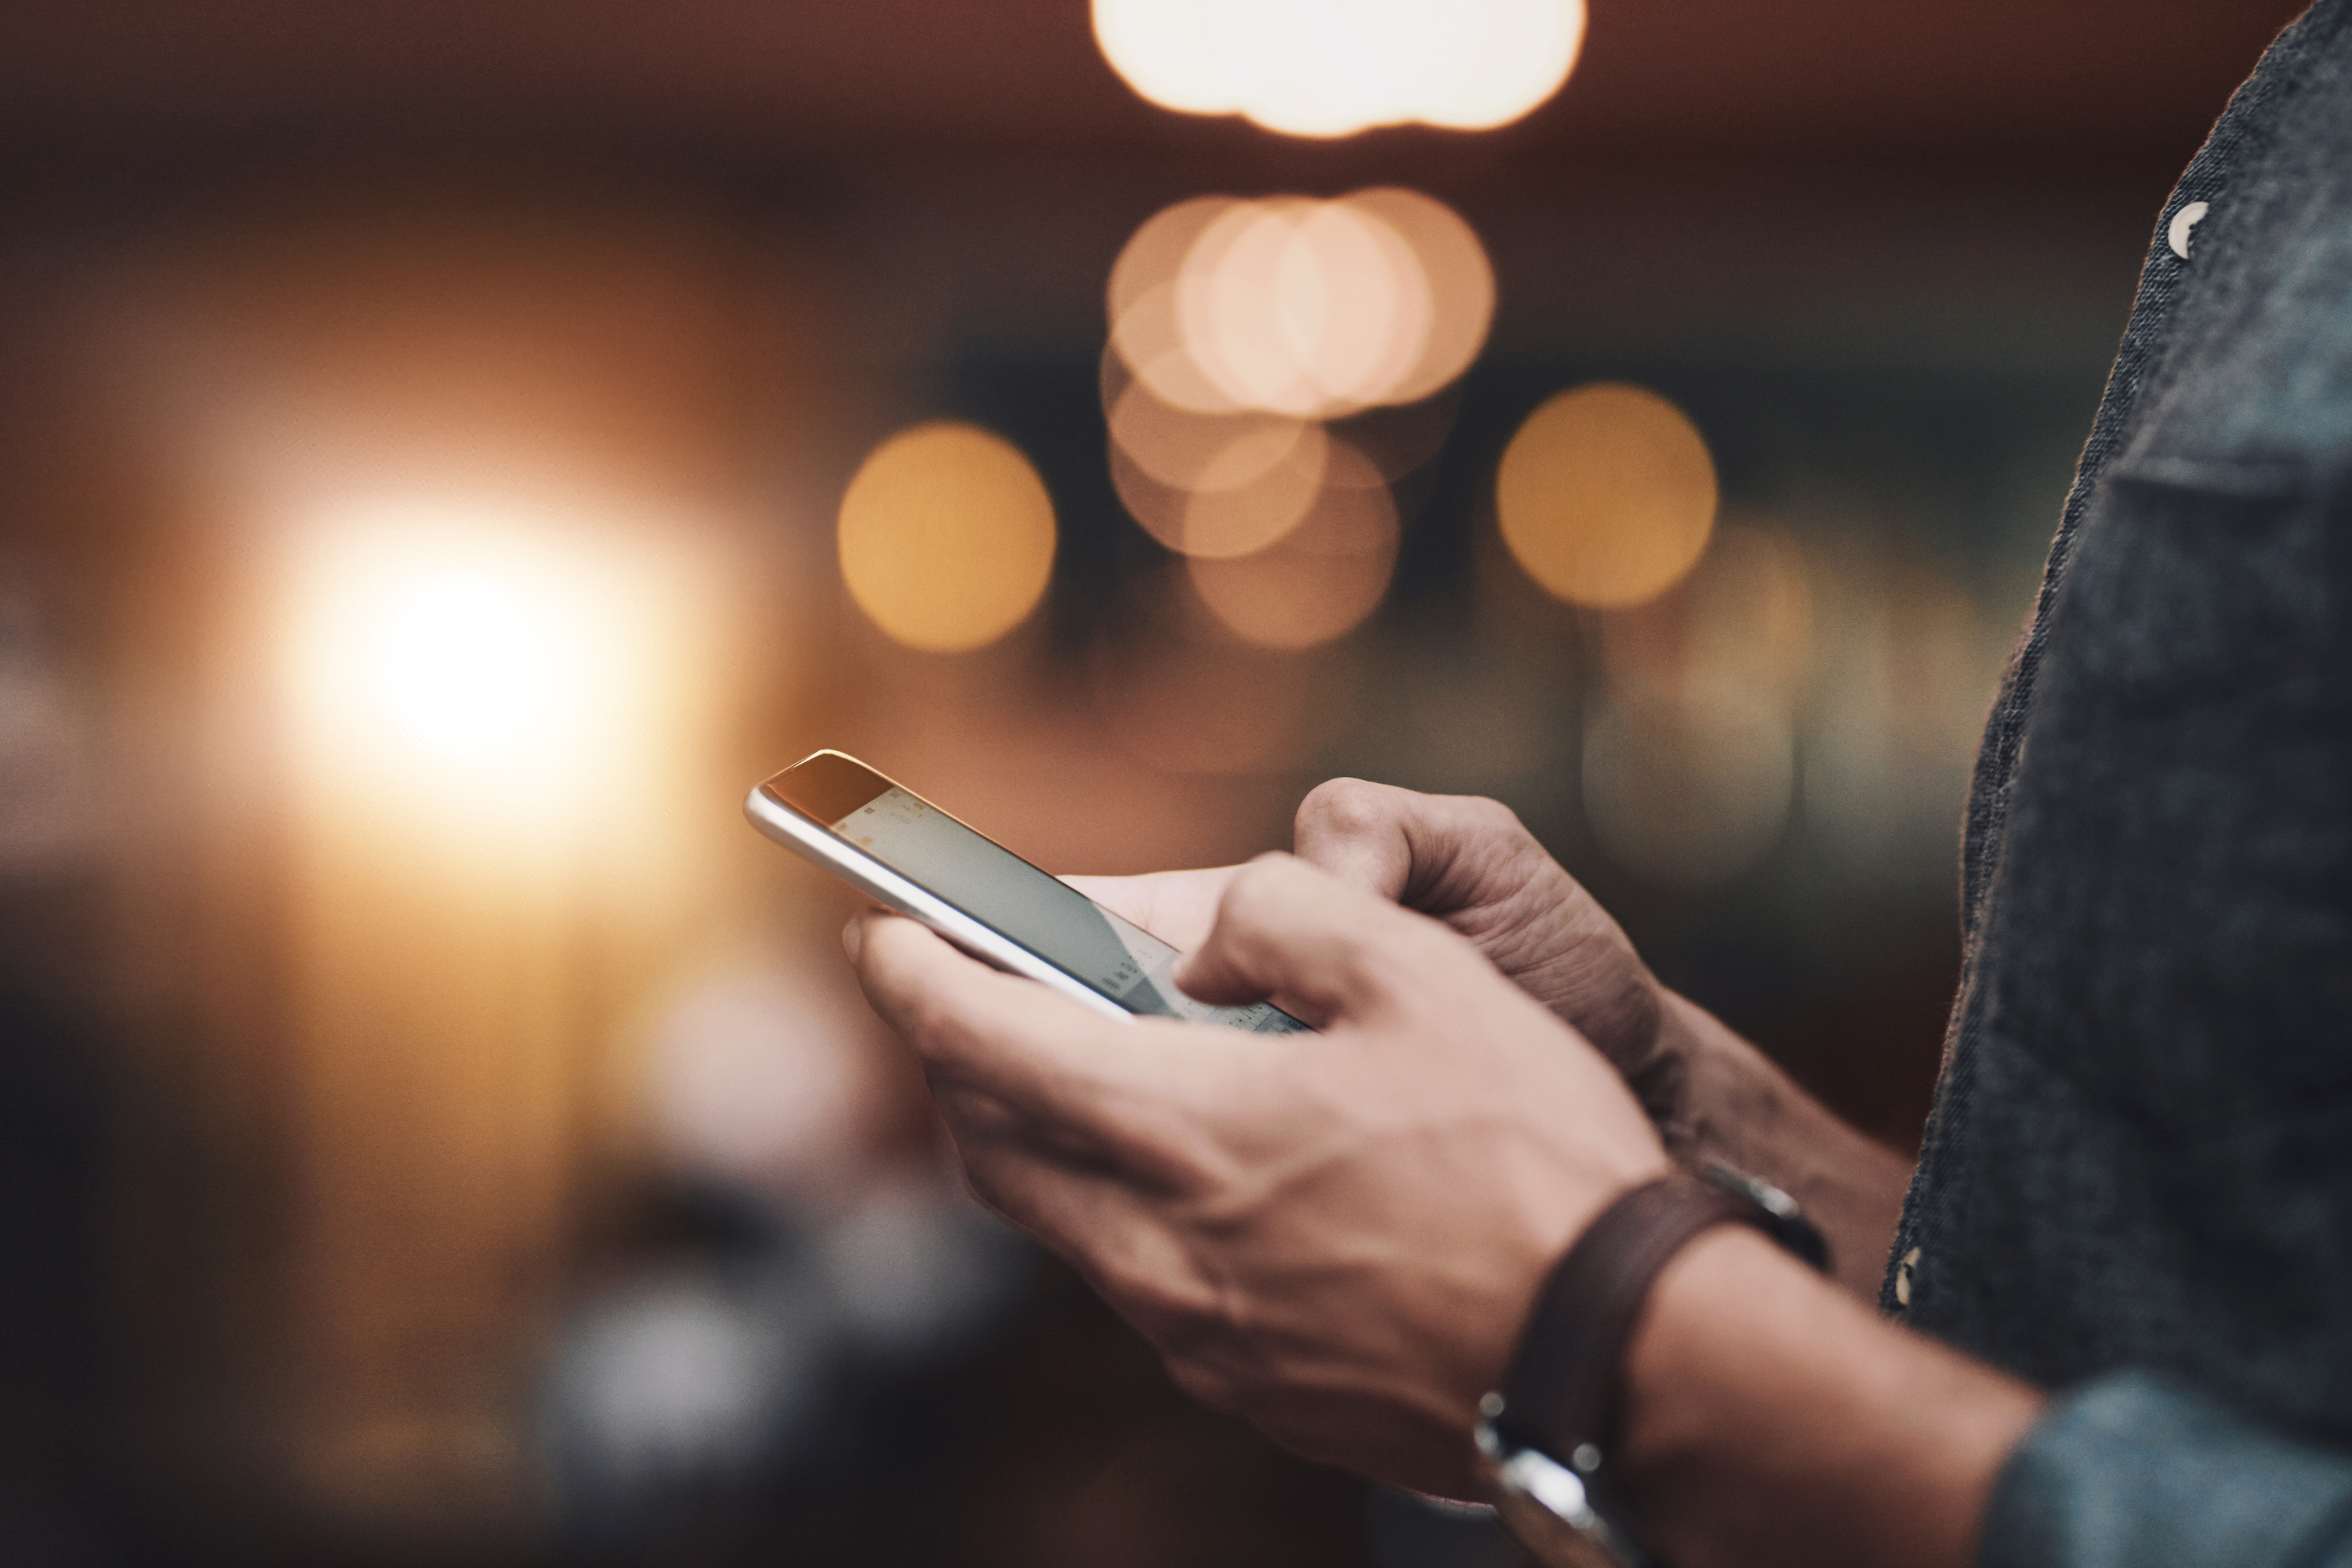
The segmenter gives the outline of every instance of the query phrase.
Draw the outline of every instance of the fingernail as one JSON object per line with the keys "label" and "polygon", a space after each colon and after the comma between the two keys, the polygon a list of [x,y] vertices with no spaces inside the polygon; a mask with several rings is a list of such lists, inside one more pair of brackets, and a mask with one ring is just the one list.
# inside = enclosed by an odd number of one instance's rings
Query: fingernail
{"label": "fingernail", "polygon": [[854,966],[858,963],[862,951],[864,930],[864,916],[860,915],[852,918],[845,926],[842,932],[842,944],[849,963]]}

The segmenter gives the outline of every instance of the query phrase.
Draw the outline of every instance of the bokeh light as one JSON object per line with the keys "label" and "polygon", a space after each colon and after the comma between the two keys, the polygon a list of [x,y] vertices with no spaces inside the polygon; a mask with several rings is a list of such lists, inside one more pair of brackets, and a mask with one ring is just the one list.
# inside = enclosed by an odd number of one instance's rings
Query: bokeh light
{"label": "bokeh light", "polygon": [[1575,605],[1610,608],[1639,604],[1666,590],[1697,563],[1712,531],[1718,493],[1715,467],[1703,439],[1685,416],[1666,399],[1638,386],[1603,382],[1558,394],[1528,416],[1505,451],[1496,483],[1500,531],[1513,555],[1536,582],[1555,596]]}
{"label": "bokeh light", "polygon": [[1196,114],[1240,114],[1279,133],[1322,138],[1344,136],[1380,125],[1415,122],[1463,130],[1490,129],[1519,118],[1557,92],[1575,62],[1586,22],[1582,0],[1093,0],[1094,32],[1107,58],[1138,93],[1163,108]]}
{"label": "bokeh light", "polygon": [[418,494],[320,503],[312,531],[293,555],[286,655],[302,745],[378,779],[508,802],[557,779],[611,763],[622,714],[637,711],[667,672],[670,590],[559,521],[570,508],[548,500]]}
{"label": "bokeh light", "polygon": [[1328,452],[1325,487],[1301,521],[1276,543],[1255,553],[1234,559],[1192,556],[1186,563],[1196,595],[1217,619],[1245,642],[1269,647],[1301,648],[1332,641],[1360,625],[1378,605],[1390,582],[1399,542],[1399,521],[1393,500],[1375,466],[1343,441],[1332,439]]}
{"label": "bokeh light", "polygon": [[1350,203],[1278,200],[1234,204],[1198,237],[1177,279],[1177,324],[1185,349],[1215,389],[1235,406],[1319,417],[1391,399],[1427,342],[1431,302],[1427,277],[1402,237],[1380,217]]}
{"label": "bokeh light", "polygon": [[1377,187],[1334,200],[1196,198],[1165,209],[1138,229],[1113,268],[1108,298],[1112,345],[1129,371],[1164,405],[1201,416],[1254,410],[1292,417],[1334,418],[1368,407],[1410,403],[1428,396],[1461,374],[1484,342],[1495,303],[1492,269],[1475,233],[1445,205],[1410,190]]}
{"label": "bokeh light", "polygon": [[1401,237],[1423,280],[1429,309],[1415,352],[1371,402],[1391,405],[1412,403],[1431,395],[1463,374],[1484,344],[1494,311],[1496,289],[1493,269],[1483,245],[1471,226],[1447,205],[1407,188],[1390,186],[1363,189],[1344,199],[1352,211]]}
{"label": "bokeh light", "polygon": [[1025,618],[1045,591],[1055,552],[1055,521],[1045,488],[1023,453],[997,436],[965,423],[940,421],[915,426],[886,440],[867,457],[845,492],[840,509],[837,536],[843,576],[857,605],[891,638],[910,647],[944,652],[969,651],[994,641]]}
{"label": "bokeh light", "polygon": [[1130,514],[1162,544],[1183,554],[1226,557],[1247,554],[1275,542],[1300,522],[1323,489],[1329,442],[1321,424],[1265,416],[1192,416],[1169,407],[1139,381],[1119,395],[1111,412],[1110,476]]}
{"label": "bokeh light", "polygon": [[549,628],[512,584],[475,571],[456,570],[435,574],[411,587],[389,608],[379,650],[378,674],[383,694],[406,732],[434,751],[455,754],[475,753],[548,710],[552,671]]}
{"label": "bokeh light", "polygon": [[1313,455],[1310,466],[1320,472],[1319,427],[1312,421],[1244,411],[1224,416],[1194,415],[1163,402],[1144,381],[1133,381],[1108,401],[1108,426],[1114,447],[1157,482],[1183,490],[1234,489],[1251,482],[1296,454],[1303,441]]}
{"label": "bokeh light", "polygon": [[[1495,300],[1492,268],[1474,231],[1444,205],[1411,191],[1383,187],[1333,200],[1197,198],[1167,207],[1139,227],[1112,268],[1107,300],[1110,331],[1100,378],[1113,484],[1130,514],[1159,542],[1187,558],[1192,589],[1213,620],[1248,644],[1290,649],[1331,641],[1361,622],[1384,594],[1393,564],[1400,520],[1386,485],[1436,452],[1453,416],[1436,394],[1461,374],[1485,342]],[[1361,418],[1365,444],[1335,437],[1326,422]]]}

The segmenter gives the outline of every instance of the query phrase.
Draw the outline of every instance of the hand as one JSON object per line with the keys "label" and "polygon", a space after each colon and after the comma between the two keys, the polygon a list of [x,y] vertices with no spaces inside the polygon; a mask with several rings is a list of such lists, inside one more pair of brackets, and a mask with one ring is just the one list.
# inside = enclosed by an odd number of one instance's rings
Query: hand
{"label": "hand", "polygon": [[[1497,968],[1591,1041],[1618,1068],[1675,1157],[1688,1163],[1714,1158],[1770,1180],[1796,1196],[1828,1237],[1841,1282],[1873,1303],[1909,1175],[1909,1162],[1843,1124],[1747,1042],[1696,1005],[1658,984],[1613,920],[1497,802],[1427,795],[1343,778],[1313,790],[1297,813],[1298,855],[1355,886],[1444,921],[1476,946]],[[1140,877],[1071,879],[1082,890],[1184,949],[1204,941],[1218,902],[1237,867]],[[1306,1016],[1312,1006],[1286,994],[1277,1001]]]}
{"label": "hand", "polygon": [[[1580,1031],[1630,1076],[1654,1059],[1662,1019],[1660,987],[1614,921],[1502,805],[1487,798],[1433,795],[1349,778],[1329,780],[1307,795],[1295,816],[1295,847],[1299,858],[1366,891],[1441,920],[1466,937],[1503,973]],[[1069,884],[1181,949],[1191,951],[1205,941],[1224,890],[1242,868],[1227,867],[1126,877],[1070,877]]]}
{"label": "hand", "polygon": [[1911,1169],[1908,1161],[1858,1133],[1828,1112],[1750,1045],[1703,1009],[1659,985],[1616,922],[1497,802],[1426,795],[1352,779],[1337,779],[1313,790],[1297,812],[1296,841],[1299,855],[1350,883],[1443,920],[1477,946],[1500,970],[1591,1040],[1618,1068],[1677,1158],[1688,1163],[1717,1158],[1790,1191],[1827,1235],[1842,1282],[1873,1303]]}
{"label": "hand", "polygon": [[[1295,816],[1295,845],[1298,857],[1367,891],[1443,921],[1472,942],[1500,971],[1580,1032],[1615,1064],[1654,1120],[1678,1146],[1696,1143],[1685,1095],[1687,1030],[1673,1027],[1684,1021],[1615,921],[1501,804],[1486,798],[1433,795],[1352,778],[1328,780],[1307,795]],[[1239,868],[1231,867],[1127,877],[1072,877],[1070,884],[1177,946],[1190,951],[1205,940],[1219,900]]]}
{"label": "hand", "polygon": [[845,937],[870,999],[922,1057],[977,1194],[1071,1260],[1160,1350],[1187,1392],[1246,1416],[1297,1451],[1422,1489],[1469,1496],[1475,1401],[1498,1379],[1543,1271],[1610,1197],[1667,1166],[1654,1131],[1606,1061],[1454,932],[1281,855],[1233,871],[1162,883],[1165,935],[1183,936],[1178,906],[1222,882],[1214,927],[1177,975],[1185,990],[1210,1002],[1241,1003],[1280,991],[1326,1019],[1321,1034],[1272,1037],[1155,1018],[1108,1019],[1032,984],[979,966],[912,921],[874,911],[854,921]]}
{"label": "hand", "polygon": [[1296,814],[1297,854],[1344,881],[1443,921],[1475,944],[1498,969],[1590,1039],[1650,1101],[1660,1089],[1662,990],[1617,923],[1501,804],[1486,798],[1435,795],[1344,777],[1328,781],[1307,795]]}

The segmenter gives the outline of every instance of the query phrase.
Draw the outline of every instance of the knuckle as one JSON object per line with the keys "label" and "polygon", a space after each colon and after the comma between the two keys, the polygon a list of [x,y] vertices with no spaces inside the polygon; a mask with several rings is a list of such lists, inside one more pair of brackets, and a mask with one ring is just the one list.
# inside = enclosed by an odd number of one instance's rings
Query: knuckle
{"label": "knuckle", "polygon": [[1328,780],[1309,793],[1302,802],[1297,816],[1298,826],[1327,836],[1346,837],[1367,837],[1382,829],[1396,816],[1396,797],[1404,792],[1349,776]]}
{"label": "knuckle", "polygon": [[1528,837],[1522,822],[1512,809],[1499,801],[1486,796],[1463,796],[1463,807],[1472,826],[1487,833],[1514,837]]}

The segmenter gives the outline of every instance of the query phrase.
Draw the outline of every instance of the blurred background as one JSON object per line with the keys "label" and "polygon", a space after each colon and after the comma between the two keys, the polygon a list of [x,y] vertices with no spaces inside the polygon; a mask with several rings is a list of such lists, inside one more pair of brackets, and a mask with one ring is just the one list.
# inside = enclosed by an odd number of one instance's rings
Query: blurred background
{"label": "blurred background", "polygon": [[1504,1564],[1492,1528],[1292,1460],[1172,1393],[1150,1355],[1071,1278],[961,1195],[915,1077],[848,986],[834,938],[851,900],[741,825],[744,789],[817,746],[848,749],[1056,871],[1217,863],[1284,844],[1297,796],[1334,773],[1501,798],[1617,911],[1653,963],[1888,1144],[1916,1145],[1954,976],[1956,829],[1976,732],[2035,579],[2164,192],[2292,0],[1994,0],[1958,9],[1828,0],[1516,0],[1489,5],[1034,0],[748,3],[14,0],[0,27],[0,1552],[9,1563]]}

